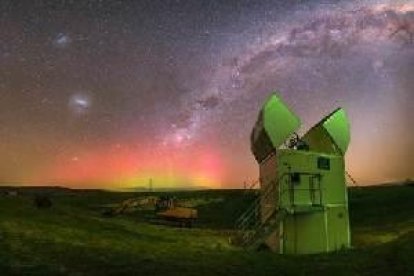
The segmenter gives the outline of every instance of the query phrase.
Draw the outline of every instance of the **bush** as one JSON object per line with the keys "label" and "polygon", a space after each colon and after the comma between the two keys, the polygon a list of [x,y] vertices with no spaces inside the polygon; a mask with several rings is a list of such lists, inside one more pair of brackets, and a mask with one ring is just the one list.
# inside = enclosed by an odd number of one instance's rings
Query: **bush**
{"label": "bush", "polygon": [[44,195],[36,195],[34,201],[35,206],[38,208],[48,208],[52,207],[52,202],[48,196]]}

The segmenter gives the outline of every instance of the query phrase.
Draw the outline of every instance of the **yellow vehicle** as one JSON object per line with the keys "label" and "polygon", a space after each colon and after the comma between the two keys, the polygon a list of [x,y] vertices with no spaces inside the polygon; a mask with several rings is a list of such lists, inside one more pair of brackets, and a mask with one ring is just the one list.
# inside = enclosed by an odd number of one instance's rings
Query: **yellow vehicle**
{"label": "yellow vehicle", "polygon": [[173,207],[163,211],[159,212],[155,215],[158,215],[156,216],[167,221],[172,222],[178,223],[180,227],[187,227],[191,228],[194,222],[198,217],[198,213],[196,209],[192,208],[182,207]]}
{"label": "yellow vehicle", "polygon": [[176,206],[176,200],[170,197],[161,196],[156,203],[156,210],[158,211],[156,214],[157,218],[162,219],[161,223],[164,224],[172,223],[177,224],[181,227],[189,227],[191,228],[194,222],[198,217],[198,213],[196,209],[192,208]]}

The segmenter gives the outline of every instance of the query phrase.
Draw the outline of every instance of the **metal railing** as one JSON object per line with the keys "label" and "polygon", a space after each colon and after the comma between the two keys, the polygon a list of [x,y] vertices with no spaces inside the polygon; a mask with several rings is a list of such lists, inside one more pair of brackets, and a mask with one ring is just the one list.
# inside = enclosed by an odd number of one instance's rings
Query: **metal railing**
{"label": "metal railing", "polygon": [[266,202],[271,196],[276,196],[278,191],[277,187],[278,187],[279,182],[286,176],[290,174],[286,173],[281,175],[277,181],[272,181],[262,190],[259,197],[255,199],[248,209],[237,219],[236,224],[236,229],[242,232],[242,239],[243,245],[246,245],[255,235],[260,229],[274,214],[277,210],[277,206],[275,205],[274,209],[263,222],[261,216],[260,218],[262,202]]}
{"label": "metal railing", "polygon": [[[271,233],[271,232],[284,218],[287,213],[295,208],[295,191],[309,191],[309,197],[312,205],[322,206],[322,196],[321,179],[322,175],[318,173],[313,173],[303,172],[299,173],[295,172],[289,172],[281,175],[276,181],[272,181],[261,190],[260,197],[256,198],[246,211],[236,220],[236,229],[241,232],[242,245],[246,246],[253,243],[259,238]],[[292,182],[292,177],[295,173],[300,176],[309,176],[309,188],[294,188],[295,183]],[[264,220],[263,218],[262,204],[270,199],[274,201],[275,205],[274,207]],[[289,202],[288,206],[279,207],[280,202],[285,193],[289,192]],[[282,181],[287,176],[289,176],[287,182],[283,183]],[[277,197],[279,202],[275,202]]]}
{"label": "metal railing", "polygon": [[[294,188],[295,183],[292,182],[292,177],[288,178],[289,182],[286,183],[288,187],[286,188],[284,184],[280,185],[279,192],[280,190],[279,199],[281,199],[287,193],[289,193],[289,202],[288,207],[294,207],[297,205],[295,201],[295,191],[309,191],[309,198],[312,204],[312,205],[316,205],[321,206],[323,202],[323,196],[321,184],[321,180],[322,176],[320,173],[298,172],[290,172],[289,175],[309,176],[308,188]],[[316,201],[317,197],[319,199],[317,203]],[[315,179],[318,181],[315,183]],[[318,196],[315,195],[318,194]]]}

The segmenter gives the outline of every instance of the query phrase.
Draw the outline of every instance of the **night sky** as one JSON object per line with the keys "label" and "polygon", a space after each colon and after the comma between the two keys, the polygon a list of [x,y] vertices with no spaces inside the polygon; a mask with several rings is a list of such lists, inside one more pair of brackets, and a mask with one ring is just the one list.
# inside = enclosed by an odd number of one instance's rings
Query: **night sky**
{"label": "night sky", "polygon": [[235,1],[208,0],[204,1],[86,1],[41,1],[0,0],[0,184],[51,185],[112,188],[146,186],[151,177],[154,187],[201,186],[222,188],[243,186],[243,181],[254,181],[258,174],[258,167],[250,151],[249,137],[260,107],[271,92],[277,90],[282,98],[302,119],[301,134],[340,105],[347,110],[351,123],[351,143],[346,156],[347,170],[362,185],[414,178],[414,138],[412,109],[414,104],[414,1]]}

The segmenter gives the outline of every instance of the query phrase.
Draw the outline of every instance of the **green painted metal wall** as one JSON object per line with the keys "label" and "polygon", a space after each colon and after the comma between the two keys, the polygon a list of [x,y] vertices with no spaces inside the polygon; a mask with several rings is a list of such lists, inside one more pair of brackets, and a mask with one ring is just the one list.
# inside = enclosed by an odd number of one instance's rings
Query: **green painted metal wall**
{"label": "green painted metal wall", "polygon": [[[332,251],[350,247],[349,223],[347,205],[347,190],[344,177],[344,161],[342,156],[323,154],[315,152],[292,150],[278,150],[276,167],[267,169],[277,170],[279,176],[283,176],[279,184],[279,208],[290,210],[291,214],[282,223],[279,230],[281,239],[279,249],[280,253],[293,254],[302,254]],[[319,157],[329,161],[329,169],[317,167]],[[292,179],[292,174],[298,174],[300,178]]]}
{"label": "green painted metal wall", "polygon": [[281,144],[299,128],[300,120],[276,95],[272,95],[263,106],[251,135],[251,147],[260,168],[261,189],[276,183],[278,194],[274,196],[274,204],[269,204],[269,200],[262,202],[262,218],[264,222],[272,211],[287,210],[288,215],[281,222],[278,230],[267,238],[266,243],[272,248],[276,248],[280,253],[289,254],[303,254],[334,251],[350,247],[350,238],[344,156],[350,141],[349,123],[345,111],[340,107],[324,118],[307,132],[301,139],[306,144],[305,148],[280,149]]}
{"label": "green painted metal wall", "polygon": [[315,212],[311,213],[294,214],[286,218],[283,223],[282,241],[282,245],[280,248],[280,253],[289,254],[308,254],[328,251],[328,242],[325,216],[325,212]]}

